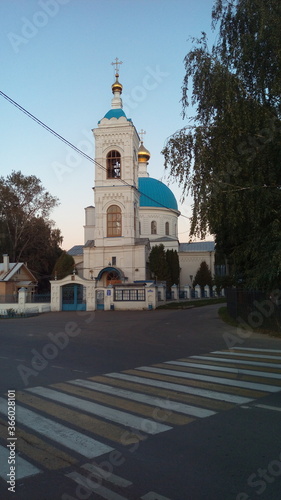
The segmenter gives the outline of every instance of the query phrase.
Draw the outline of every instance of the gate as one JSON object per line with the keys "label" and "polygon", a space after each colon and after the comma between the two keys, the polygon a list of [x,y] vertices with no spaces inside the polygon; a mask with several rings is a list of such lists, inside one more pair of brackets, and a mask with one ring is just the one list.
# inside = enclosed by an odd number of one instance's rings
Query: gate
{"label": "gate", "polygon": [[70,284],[62,286],[62,310],[65,311],[86,310],[86,291],[85,287],[79,284]]}
{"label": "gate", "polygon": [[104,310],[104,290],[97,290],[96,293],[96,309],[99,310]]}

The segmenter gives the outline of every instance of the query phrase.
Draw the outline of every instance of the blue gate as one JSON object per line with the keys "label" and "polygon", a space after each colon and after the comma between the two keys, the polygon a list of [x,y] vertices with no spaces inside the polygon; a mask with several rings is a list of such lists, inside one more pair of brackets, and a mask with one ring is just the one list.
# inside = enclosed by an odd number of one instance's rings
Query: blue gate
{"label": "blue gate", "polygon": [[96,309],[99,310],[104,310],[104,290],[97,290],[96,293]]}
{"label": "blue gate", "polygon": [[86,291],[85,287],[79,284],[70,284],[62,286],[62,310],[65,311],[86,310]]}

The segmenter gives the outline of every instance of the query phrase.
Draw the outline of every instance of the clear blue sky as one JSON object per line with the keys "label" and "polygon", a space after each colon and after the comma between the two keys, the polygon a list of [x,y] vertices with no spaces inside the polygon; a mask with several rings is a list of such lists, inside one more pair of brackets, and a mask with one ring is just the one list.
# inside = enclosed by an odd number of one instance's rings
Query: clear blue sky
{"label": "clear blue sky", "polygon": [[[167,138],[186,123],[181,116],[181,88],[184,75],[183,59],[192,46],[190,36],[199,37],[203,30],[212,38],[211,25],[211,13],[213,0],[0,0],[1,64],[1,90],[58,133],[93,157],[94,145],[91,130],[111,107],[111,85],[114,80],[114,69],[110,63],[117,57],[123,61],[120,71],[120,81],[123,85],[124,108],[128,117],[132,119],[138,131],[146,130],[144,143],[151,153],[149,172],[151,176],[167,182],[167,174],[164,170],[161,152]],[[64,236],[63,248],[68,249],[75,244],[83,244],[84,208],[93,204],[94,164],[78,155],[0,96],[0,135],[1,139],[0,156],[0,174],[6,176],[13,170],[20,170],[25,175],[35,174],[50,193],[60,198],[60,206],[52,212],[52,218]],[[180,217],[179,230],[180,241],[188,241],[189,228],[187,219]],[[189,216],[192,200],[188,199],[179,208],[183,214]],[[174,184],[169,184],[179,202],[181,190]],[[65,165],[65,172],[60,171]]]}

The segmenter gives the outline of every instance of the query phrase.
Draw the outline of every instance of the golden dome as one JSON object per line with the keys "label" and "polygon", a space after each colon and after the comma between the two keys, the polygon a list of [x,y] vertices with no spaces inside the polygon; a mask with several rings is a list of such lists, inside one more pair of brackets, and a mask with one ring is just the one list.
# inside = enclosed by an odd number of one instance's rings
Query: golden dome
{"label": "golden dome", "polygon": [[120,74],[116,73],[116,80],[112,86],[112,93],[114,94],[115,92],[119,92],[121,95],[123,87],[121,83],[118,80],[119,75]]}
{"label": "golden dome", "polygon": [[150,157],[151,156],[149,151],[144,147],[143,142],[142,140],[138,152],[138,162],[140,163],[144,163],[149,161]]}

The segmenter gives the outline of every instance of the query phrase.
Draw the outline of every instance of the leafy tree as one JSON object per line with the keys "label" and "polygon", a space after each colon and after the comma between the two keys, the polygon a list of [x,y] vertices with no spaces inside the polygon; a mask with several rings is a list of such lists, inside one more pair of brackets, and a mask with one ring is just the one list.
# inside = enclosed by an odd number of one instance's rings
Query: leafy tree
{"label": "leafy tree", "polygon": [[37,224],[36,219],[40,218],[47,223],[50,224],[49,216],[52,209],[58,205],[58,199],[50,195],[42,185],[40,180],[35,175],[25,176],[19,171],[17,172],[13,171],[7,178],[0,177],[0,220],[4,233],[7,247],[12,261],[18,261],[22,259],[22,256],[32,241],[33,236],[32,234],[33,226]]}
{"label": "leafy tree", "polygon": [[210,270],[210,269],[205,261],[202,261],[193,281],[193,286],[199,285],[202,289],[203,288],[207,285],[211,287],[213,283],[212,274]]}
{"label": "leafy tree", "polygon": [[180,271],[178,254],[176,250],[165,250],[164,244],[160,244],[153,247],[150,254],[149,259],[149,267],[151,272],[155,277],[159,281],[166,281],[167,287],[170,290],[173,284],[179,285],[179,277]]}
{"label": "leafy tree", "polygon": [[180,270],[178,254],[176,250],[168,250],[170,249],[166,250],[166,259],[170,272],[170,281],[169,285],[171,286],[174,284],[178,285],[179,284],[179,280]]}
{"label": "leafy tree", "polygon": [[60,256],[56,262],[52,273],[53,277],[57,276],[57,279],[62,279],[72,273],[75,267],[75,262],[72,256],[63,251]]}
{"label": "leafy tree", "polygon": [[11,261],[15,262],[22,261],[27,262],[28,266],[38,280],[38,291],[46,291],[49,287],[49,281],[54,264],[62,251],[60,247],[62,241],[62,237],[59,229],[53,229],[53,223],[49,218],[51,210],[58,204],[58,200],[47,192],[42,185],[40,180],[34,176],[25,176],[20,172],[13,172],[6,178],[0,177],[0,251],[3,253],[8,253]]}
{"label": "leafy tree", "polygon": [[36,218],[30,221],[30,227],[26,227],[31,237],[30,241],[22,255],[22,260],[28,263],[29,268],[38,279],[38,292],[44,292],[49,291],[50,287],[49,280],[53,277],[52,273],[55,263],[63,251],[60,247],[62,240],[61,234],[59,229],[52,229],[51,225],[42,218]]}
{"label": "leafy tree", "polygon": [[226,256],[231,268],[231,273],[243,279],[247,286],[270,288],[280,285],[281,265],[281,171],[280,166],[281,150],[281,3],[277,0],[232,0],[217,0],[213,10],[213,24],[220,27],[216,43],[209,50],[206,35],[193,41],[194,45],[185,58],[185,76],[182,89],[183,116],[185,117],[190,103],[195,106],[195,115],[190,120],[190,124],[170,137],[163,150],[165,165],[183,188],[183,196],[190,193],[194,200],[190,234],[203,237],[209,232],[215,235],[217,250]]}
{"label": "leafy tree", "polygon": [[163,244],[161,244],[153,247],[150,253],[149,258],[149,267],[150,271],[155,277],[159,281],[165,281],[169,284],[171,280],[171,276],[169,267],[166,258],[166,254],[165,249]]}

